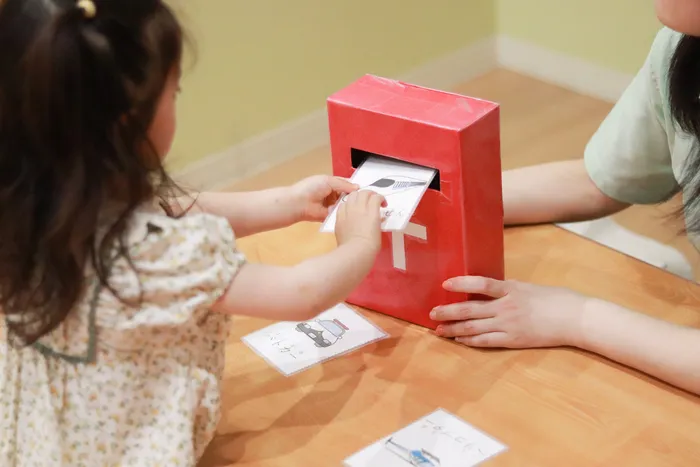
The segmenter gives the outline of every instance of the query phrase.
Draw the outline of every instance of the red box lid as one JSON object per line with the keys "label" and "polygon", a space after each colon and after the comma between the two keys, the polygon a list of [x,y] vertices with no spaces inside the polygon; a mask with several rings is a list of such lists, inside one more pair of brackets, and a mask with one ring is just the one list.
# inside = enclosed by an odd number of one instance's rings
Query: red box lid
{"label": "red box lid", "polygon": [[328,102],[407,120],[418,122],[433,126],[460,131],[466,128],[499,106],[492,102],[448,92],[431,89],[372,75],[365,75],[350,85],[328,97]]}

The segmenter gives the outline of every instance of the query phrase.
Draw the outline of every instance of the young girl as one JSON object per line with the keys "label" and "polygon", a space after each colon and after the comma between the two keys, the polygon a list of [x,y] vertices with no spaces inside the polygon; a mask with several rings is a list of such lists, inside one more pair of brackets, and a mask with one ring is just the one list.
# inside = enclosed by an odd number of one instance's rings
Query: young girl
{"label": "young girl", "polygon": [[[307,320],[345,297],[367,274],[380,247],[380,195],[359,191],[347,181],[319,175],[289,187],[244,194],[202,194],[192,209],[183,209],[161,164],[173,139],[182,32],[171,10],[160,0],[4,0],[0,5],[0,311],[0,466],[193,466],[212,437],[218,420],[220,383],[229,315],[238,314],[285,320]],[[322,221],[335,198],[353,191],[339,212],[336,232],[338,249],[289,268],[249,264],[236,249],[234,238],[303,221]]]}
{"label": "young girl", "polygon": [[[645,64],[588,145],[583,159],[514,170],[503,174],[506,224],[526,224],[583,220],[610,215],[634,204],[659,203],[683,192],[687,230],[697,245],[700,231],[700,147],[700,2],[693,0],[655,0],[658,18],[667,26],[657,35]],[[435,319],[445,321],[437,333],[476,347],[531,347],[572,345],[597,353],[647,373],[692,392],[700,394],[700,329],[679,326],[599,300],[579,295],[570,291],[508,281],[502,282],[476,277],[460,277],[447,282],[444,287],[455,291],[482,294],[495,298],[492,302],[452,304],[432,311]]]}

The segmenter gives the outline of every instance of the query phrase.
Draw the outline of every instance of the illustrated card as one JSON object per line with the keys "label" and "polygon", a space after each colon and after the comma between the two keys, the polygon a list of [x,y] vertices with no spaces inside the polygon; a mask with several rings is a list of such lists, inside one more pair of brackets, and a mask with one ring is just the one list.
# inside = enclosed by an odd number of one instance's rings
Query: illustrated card
{"label": "illustrated card", "polygon": [[371,445],[348,458],[343,464],[347,467],[407,467],[411,466],[430,467],[469,467],[476,466],[506,450],[506,446],[457,417],[442,409],[437,410],[393,434]]}
{"label": "illustrated card", "polygon": [[[382,231],[403,231],[406,227],[436,174],[436,170],[396,160],[378,157],[370,157],[361,164],[351,177],[351,181],[360,186],[360,190],[372,190],[384,196],[388,205],[381,210],[385,219],[382,226]],[[337,209],[348,197],[344,196],[333,208],[321,227],[321,232],[333,232],[335,228]]]}
{"label": "illustrated card", "polygon": [[387,333],[345,304],[339,304],[319,315],[315,319],[303,322],[279,322],[250,334],[242,338],[243,342],[270,364],[286,376],[290,376],[319,363],[352,351],[371,343],[388,337]]}

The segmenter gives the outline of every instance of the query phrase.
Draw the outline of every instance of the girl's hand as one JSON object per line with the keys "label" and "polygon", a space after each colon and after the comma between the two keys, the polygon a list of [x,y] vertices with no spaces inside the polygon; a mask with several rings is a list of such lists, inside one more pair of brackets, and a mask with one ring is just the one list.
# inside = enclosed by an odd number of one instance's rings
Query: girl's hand
{"label": "girl's hand", "polygon": [[378,251],[381,246],[381,229],[382,219],[381,208],[385,201],[383,196],[371,190],[364,190],[350,194],[338,209],[336,220],[335,231],[336,238],[339,245],[354,241],[361,241],[372,249]]}
{"label": "girl's hand", "polygon": [[294,204],[294,208],[302,221],[323,221],[328,216],[330,208],[344,195],[356,191],[359,187],[343,178],[324,175],[317,175],[302,180],[291,187],[292,193],[291,197]]}
{"label": "girl's hand", "polygon": [[448,291],[483,295],[495,299],[491,301],[470,301],[437,307],[431,313],[431,319],[446,322],[438,326],[436,333],[444,337],[455,337],[458,342],[474,347],[528,348],[539,347],[549,347],[571,345],[575,346],[580,342],[581,326],[581,317],[589,299],[566,289],[539,286],[513,281],[502,281],[481,277],[458,277],[445,282],[444,287]]}

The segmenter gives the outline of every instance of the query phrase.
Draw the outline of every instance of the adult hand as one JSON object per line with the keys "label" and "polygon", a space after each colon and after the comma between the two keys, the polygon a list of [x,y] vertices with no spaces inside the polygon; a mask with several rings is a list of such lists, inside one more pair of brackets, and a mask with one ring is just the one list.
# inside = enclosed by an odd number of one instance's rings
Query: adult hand
{"label": "adult hand", "polygon": [[304,221],[323,221],[329,213],[329,209],[344,195],[358,190],[359,186],[343,178],[324,175],[317,175],[309,177],[298,182],[291,187],[294,209],[298,210],[300,219]]}
{"label": "adult hand", "polygon": [[462,293],[483,295],[494,299],[487,301],[470,301],[440,306],[431,311],[431,318],[445,323],[438,326],[436,333],[444,337],[454,337],[457,341],[473,347],[527,348],[578,345],[581,326],[581,316],[589,299],[566,289],[539,286],[515,281],[501,281],[488,278],[467,276],[450,279],[443,285],[446,290]]}

